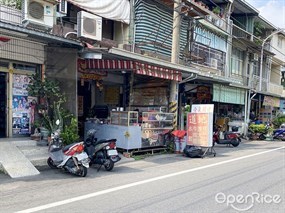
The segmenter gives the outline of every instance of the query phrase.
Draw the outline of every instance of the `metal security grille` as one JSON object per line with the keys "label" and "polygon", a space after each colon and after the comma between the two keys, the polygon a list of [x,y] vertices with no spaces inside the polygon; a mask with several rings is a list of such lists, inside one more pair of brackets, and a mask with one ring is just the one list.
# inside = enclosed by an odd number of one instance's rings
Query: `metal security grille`
{"label": "metal security grille", "polygon": [[11,38],[5,45],[1,47],[0,56],[0,58],[11,60],[21,61],[23,62],[39,64],[44,64],[44,58],[45,60],[44,51],[44,44],[34,42],[22,39],[15,38]]}
{"label": "metal security grille", "polygon": [[[135,39],[136,46],[143,50],[149,51],[154,53],[158,53],[166,56],[170,56],[171,54],[172,37],[173,27],[173,11],[168,11],[160,7],[153,2],[149,3],[146,1],[137,1],[135,12],[135,22],[136,26]],[[180,41],[180,51],[183,51],[186,45],[187,41],[187,33],[188,21],[183,19],[181,24]]]}

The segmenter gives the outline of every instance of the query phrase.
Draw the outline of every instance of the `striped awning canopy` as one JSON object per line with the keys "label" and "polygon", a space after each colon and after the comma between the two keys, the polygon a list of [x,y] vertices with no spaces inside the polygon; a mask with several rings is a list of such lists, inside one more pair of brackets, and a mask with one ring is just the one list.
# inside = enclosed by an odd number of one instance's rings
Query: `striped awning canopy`
{"label": "striped awning canopy", "polygon": [[183,80],[182,79],[182,73],[179,71],[158,66],[148,64],[130,60],[113,60],[93,59],[78,59],[78,71],[82,73],[97,72],[103,71],[105,72],[109,70],[122,70],[126,71],[128,70],[133,71],[138,74],[151,76],[154,77],[172,80],[179,81]]}

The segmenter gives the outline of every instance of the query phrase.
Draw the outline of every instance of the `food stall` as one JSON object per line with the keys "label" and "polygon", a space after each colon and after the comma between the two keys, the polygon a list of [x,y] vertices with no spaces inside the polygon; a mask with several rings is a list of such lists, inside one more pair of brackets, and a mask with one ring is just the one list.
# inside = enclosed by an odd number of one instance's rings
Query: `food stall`
{"label": "food stall", "polygon": [[152,111],[148,112],[142,112],[142,118],[140,123],[139,120],[139,113],[136,111],[111,111],[110,116],[110,123],[101,123],[97,120],[90,120],[85,123],[84,140],[87,136],[87,132],[91,129],[96,129],[97,131],[95,135],[98,140],[103,139],[109,139],[113,138],[117,139],[117,147],[122,149],[129,150],[134,149],[155,147],[165,146],[164,133],[173,129],[173,123],[174,113],[168,113]]}

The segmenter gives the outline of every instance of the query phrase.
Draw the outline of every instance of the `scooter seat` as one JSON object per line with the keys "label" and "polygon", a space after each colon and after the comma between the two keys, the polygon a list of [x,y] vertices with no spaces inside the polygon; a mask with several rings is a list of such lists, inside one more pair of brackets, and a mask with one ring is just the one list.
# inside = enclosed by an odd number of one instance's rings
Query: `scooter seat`
{"label": "scooter seat", "polygon": [[69,148],[76,144],[76,142],[71,144],[64,146],[66,147],[63,147],[62,151],[64,152],[68,150]]}
{"label": "scooter seat", "polygon": [[52,149],[51,148],[50,152],[57,152],[61,150],[61,148],[59,147],[57,147]]}
{"label": "scooter seat", "polygon": [[98,144],[111,142],[115,142],[118,140],[114,139],[102,139],[98,141],[95,143],[97,145]]}

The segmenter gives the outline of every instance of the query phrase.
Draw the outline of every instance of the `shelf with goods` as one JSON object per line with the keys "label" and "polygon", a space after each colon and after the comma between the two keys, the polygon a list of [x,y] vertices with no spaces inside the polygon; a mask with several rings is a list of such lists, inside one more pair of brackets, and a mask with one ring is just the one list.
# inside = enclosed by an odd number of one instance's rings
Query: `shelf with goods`
{"label": "shelf with goods", "polygon": [[116,125],[129,126],[138,125],[138,112],[134,111],[111,111],[110,122],[111,124]]}
{"label": "shelf with goods", "polygon": [[174,113],[170,113],[154,112],[143,112],[142,115],[142,128],[147,129],[145,128],[160,129],[172,129],[173,127],[173,123]]}
{"label": "shelf with goods", "polygon": [[171,131],[173,129],[173,125],[174,113],[151,112],[143,112],[142,115],[142,125],[141,123],[142,129],[142,147],[148,147],[165,146],[166,143],[164,135],[167,131]]}

